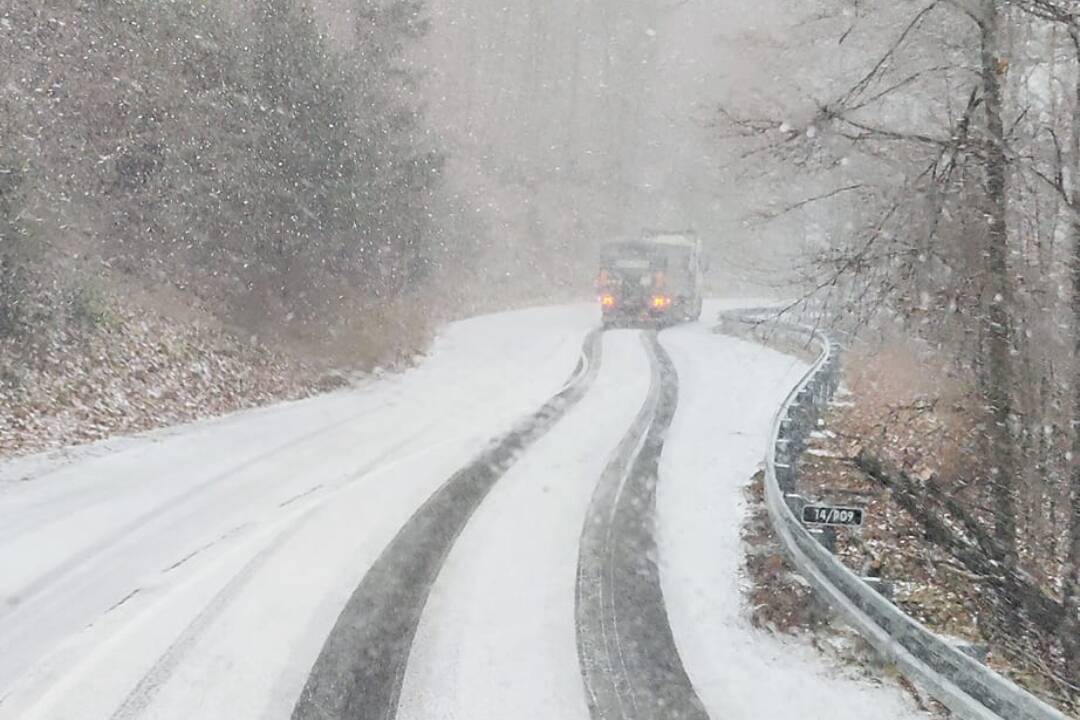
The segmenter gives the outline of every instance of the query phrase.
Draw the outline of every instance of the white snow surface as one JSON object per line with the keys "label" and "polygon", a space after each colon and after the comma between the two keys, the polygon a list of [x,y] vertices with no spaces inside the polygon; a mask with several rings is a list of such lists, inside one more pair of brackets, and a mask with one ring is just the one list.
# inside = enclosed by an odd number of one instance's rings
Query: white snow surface
{"label": "white snow surface", "polygon": [[659,336],[679,374],[679,403],[661,459],[657,502],[658,548],[662,585],[668,617],[683,664],[710,717],[726,720],[755,720],[796,717],[802,720],[895,720],[921,716],[910,698],[895,685],[881,686],[837,669],[805,642],[781,638],[751,626],[740,586],[744,552],[740,533],[747,506],[742,491],[764,459],[772,416],[806,369],[802,362],[754,344],[713,334],[700,324],[670,329]]}
{"label": "white snow surface", "polygon": [[327,634],[349,594],[395,532],[434,489],[512,423],[536,409],[563,385],[580,356],[582,338],[599,317],[592,305],[535,309],[479,317],[447,327],[422,366],[363,388],[239,414],[126,443],[117,452],[84,456],[67,464],[41,463],[39,473],[6,474],[0,491],[0,718],[238,718],[287,717]]}
{"label": "white snow surface", "polygon": [[[579,358],[582,340],[599,316],[592,304],[524,310],[475,318],[448,326],[418,369],[376,380],[365,387],[95,446],[93,450],[0,464],[0,719],[287,719],[324,641],[351,592],[403,523],[442,482],[496,437],[559,390]],[[535,717],[588,720],[576,651],[574,608],[578,543],[592,491],[613,450],[643,402],[649,383],[648,362],[637,331],[605,332],[601,370],[588,395],[511,467],[474,514],[447,558],[424,611],[406,671],[399,712],[401,719]],[[780,640],[749,627],[739,591],[741,489],[762,459],[769,419],[804,367],[798,361],[757,346],[713,334],[707,321],[661,333],[680,373],[680,402],[662,459],[658,509],[662,580],[677,646],[701,697],[714,718],[898,718],[916,715],[900,691],[841,676],[805,644]],[[729,303],[710,303],[707,319]]]}

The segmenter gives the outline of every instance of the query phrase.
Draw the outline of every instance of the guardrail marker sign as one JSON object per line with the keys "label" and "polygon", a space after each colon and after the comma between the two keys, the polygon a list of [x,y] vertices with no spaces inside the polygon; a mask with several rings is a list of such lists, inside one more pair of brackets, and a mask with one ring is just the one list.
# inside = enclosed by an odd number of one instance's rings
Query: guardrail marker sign
{"label": "guardrail marker sign", "polygon": [[862,508],[853,508],[813,505],[807,505],[802,508],[802,521],[807,524],[837,526],[861,526],[863,522],[864,512]]}

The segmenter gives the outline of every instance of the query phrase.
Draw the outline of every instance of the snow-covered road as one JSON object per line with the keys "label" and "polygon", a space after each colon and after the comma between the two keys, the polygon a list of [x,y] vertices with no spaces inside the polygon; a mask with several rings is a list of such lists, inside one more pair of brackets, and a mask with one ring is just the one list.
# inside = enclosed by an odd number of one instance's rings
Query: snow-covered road
{"label": "snow-covered road", "polygon": [[[62,460],[23,460],[0,466],[0,718],[289,718],[330,638],[341,635],[339,617],[366,575],[446,480],[563,389],[582,356],[582,340],[597,321],[594,307],[570,306],[489,315],[450,325],[418,368],[354,389],[115,443]],[[598,369],[554,422],[513,452],[516,459],[493,485],[432,550],[437,577],[421,586],[407,663],[388,674],[399,718],[598,718],[583,684],[577,618],[579,551],[594,492],[657,380],[639,330],[605,332]],[[678,371],[678,404],[660,461],[656,506],[656,565],[674,643],[697,696],[712,718],[819,717],[911,718],[915,713],[898,691],[838,677],[801,645],[781,642],[749,628],[738,592],[740,491],[762,457],[769,418],[803,366],[785,355],[710,332],[706,323],[665,330],[659,337]],[[836,700],[814,715],[820,696]]]}
{"label": "snow-covered road", "polygon": [[605,332],[602,364],[599,377],[585,399],[507,473],[467,527],[448,558],[421,621],[405,678],[398,718],[405,720],[436,718],[502,719],[521,716],[524,707],[531,718],[588,718],[575,644],[574,602],[578,544],[591,495],[607,461],[643,401],[649,385],[649,365],[636,331]]}

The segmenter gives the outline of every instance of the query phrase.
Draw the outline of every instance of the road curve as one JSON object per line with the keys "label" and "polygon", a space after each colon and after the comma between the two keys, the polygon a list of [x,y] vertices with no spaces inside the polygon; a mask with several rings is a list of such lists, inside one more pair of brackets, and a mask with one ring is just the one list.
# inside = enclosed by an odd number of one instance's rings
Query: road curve
{"label": "road curve", "polygon": [[593,496],[580,541],[577,590],[576,615],[579,660],[591,717],[595,720],[645,720],[662,717],[683,720],[708,720],[708,716],[684,669],[667,618],[657,563],[657,547],[654,533],[658,463],[678,401],[678,376],[670,359],[657,340],[656,332],[643,335],[652,368],[652,382],[648,397],[603,474]]}
{"label": "road curve", "polygon": [[[0,720],[237,718],[461,718],[550,717],[562,720],[676,718],[729,720],[790,716],[796,698],[828,696],[837,702],[797,710],[809,720],[861,717],[868,706],[876,717],[905,720],[916,715],[901,693],[840,676],[808,650],[757,631],[746,621],[738,585],[740,492],[758,462],[772,410],[800,372],[798,360],[712,333],[706,322],[661,332],[678,374],[652,334],[626,330],[602,334],[604,365],[599,369],[599,342],[563,385],[595,320],[595,308],[564,307],[495,314],[450,325],[417,369],[371,382],[369,387],[177,429],[43,470],[0,467]],[[506,433],[525,414],[532,420]]]}

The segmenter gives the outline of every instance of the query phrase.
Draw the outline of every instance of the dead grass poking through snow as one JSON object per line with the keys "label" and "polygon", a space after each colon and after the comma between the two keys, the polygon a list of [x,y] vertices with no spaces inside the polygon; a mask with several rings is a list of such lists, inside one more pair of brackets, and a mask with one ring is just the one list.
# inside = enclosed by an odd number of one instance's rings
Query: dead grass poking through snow
{"label": "dead grass poking through snow", "polygon": [[764,473],[759,471],[745,490],[748,509],[742,532],[746,553],[744,568],[747,581],[744,585],[751,622],[757,628],[779,634],[803,638],[827,658],[848,673],[870,682],[895,682],[910,695],[918,708],[932,717],[948,718],[946,709],[902,676],[894,665],[882,661],[870,645],[852,630],[836,620],[833,611],[815,595],[809,583],[796,572],[784,552],[771,526],[764,500]]}

